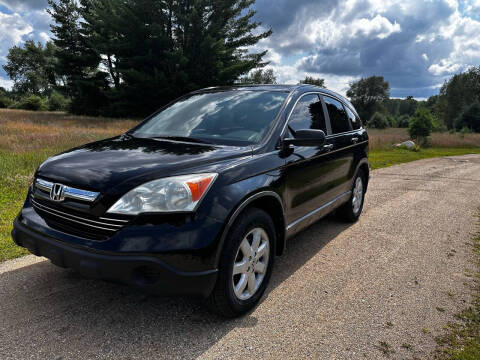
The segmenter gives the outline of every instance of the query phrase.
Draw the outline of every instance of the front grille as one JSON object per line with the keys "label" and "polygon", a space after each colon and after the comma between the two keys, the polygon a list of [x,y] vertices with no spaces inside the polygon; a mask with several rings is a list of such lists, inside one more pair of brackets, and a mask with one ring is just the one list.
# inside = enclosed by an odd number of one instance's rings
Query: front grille
{"label": "front grille", "polygon": [[73,235],[95,240],[106,240],[123,227],[128,224],[129,220],[113,217],[116,215],[105,217],[96,217],[85,214],[66,208],[60,210],[48,205],[43,201],[37,200],[31,196],[31,203],[36,212],[41,216],[48,225],[54,229]]}

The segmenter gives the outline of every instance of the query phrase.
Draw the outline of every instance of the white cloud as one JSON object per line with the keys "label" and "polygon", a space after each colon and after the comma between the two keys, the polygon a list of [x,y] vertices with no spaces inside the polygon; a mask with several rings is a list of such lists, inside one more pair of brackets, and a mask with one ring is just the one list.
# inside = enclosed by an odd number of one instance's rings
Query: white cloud
{"label": "white cloud", "polygon": [[356,38],[373,38],[384,39],[395,33],[401,32],[401,25],[395,22],[391,22],[386,18],[378,14],[370,18],[359,18],[350,23],[334,16],[330,16],[323,19],[314,19],[306,23],[301,21],[291,26],[295,28],[287,31],[291,32],[291,36],[283,36],[279,44],[281,48],[294,48],[302,45],[309,46],[317,46],[323,48],[334,48]]}
{"label": "white cloud", "polygon": [[0,87],[2,87],[8,90],[10,90],[13,86],[13,81],[11,80],[4,79],[0,77]]}
{"label": "white cloud", "polygon": [[308,75],[315,78],[321,78],[325,79],[325,83],[328,88],[341,94],[344,96],[349,87],[348,84],[354,80],[358,79],[358,77],[327,74],[299,70],[299,64],[305,59],[300,59],[293,65],[274,65],[266,67],[272,69],[277,78],[277,83],[284,84],[297,84]]}
{"label": "white cloud", "polygon": [[432,64],[428,69],[428,71],[434,75],[438,76],[447,75],[453,74],[461,69],[461,65],[459,64],[453,63],[447,59],[442,59],[439,63],[435,64]]}
{"label": "white cloud", "polygon": [[44,42],[46,42],[50,39],[49,35],[45,32],[41,32],[40,31],[39,36]]}
{"label": "white cloud", "polygon": [[[478,39],[480,32],[480,22],[470,17],[462,15],[457,9],[450,17],[445,25],[440,28],[437,35],[444,39],[448,39],[453,43],[452,51],[428,68],[429,72],[435,75],[451,75],[457,72],[465,70],[480,63],[480,46]],[[473,3],[471,6],[477,5]],[[480,0],[478,1],[480,5]]]}
{"label": "white cloud", "polygon": [[22,37],[29,34],[33,31],[33,27],[25,22],[22,18],[18,13],[10,14],[5,14],[0,12],[0,51],[3,53],[4,48],[22,42]]}
{"label": "white cloud", "polygon": [[470,12],[479,11],[480,11],[480,0],[472,0],[472,2],[467,6],[466,11],[470,13]]}
{"label": "white cloud", "polygon": [[401,26],[396,22],[392,23],[386,18],[382,16],[377,14],[374,18],[370,19],[362,18],[354,21],[351,26],[354,35],[360,34],[360,35],[368,37],[372,36],[372,35],[380,39],[388,38],[391,34],[396,33],[401,31]]}

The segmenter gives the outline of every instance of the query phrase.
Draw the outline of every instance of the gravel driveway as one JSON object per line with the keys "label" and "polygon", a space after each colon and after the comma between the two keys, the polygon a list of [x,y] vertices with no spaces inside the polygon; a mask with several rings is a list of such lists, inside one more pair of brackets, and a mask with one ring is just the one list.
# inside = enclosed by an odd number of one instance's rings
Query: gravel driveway
{"label": "gravel driveway", "polygon": [[475,232],[476,212],[480,205],[480,155],[423,160],[373,171],[363,215],[357,224],[349,225],[327,219],[319,222],[289,241],[286,255],[277,259],[272,280],[264,300],[254,312],[240,319],[226,320],[208,314],[199,301],[180,298],[154,298],[122,286],[82,278],[73,272],[60,269],[41,259],[30,256],[0,264],[0,359],[36,358],[61,359],[84,358],[207,358],[312,358],[326,359],[387,358],[427,358],[435,346],[434,336],[441,333],[443,325],[470,301],[468,287],[463,284],[471,281],[471,240]]}

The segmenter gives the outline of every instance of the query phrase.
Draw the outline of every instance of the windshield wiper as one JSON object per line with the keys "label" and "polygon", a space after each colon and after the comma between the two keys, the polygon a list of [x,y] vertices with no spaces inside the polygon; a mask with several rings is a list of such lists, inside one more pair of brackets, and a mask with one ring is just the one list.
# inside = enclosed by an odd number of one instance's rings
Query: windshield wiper
{"label": "windshield wiper", "polygon": [[192,137],[180,136],[153,136],[152,139],[161,139],[172,140],[189,142],[196,143],[211,144],[213,143],[206,140],[201,139]]}

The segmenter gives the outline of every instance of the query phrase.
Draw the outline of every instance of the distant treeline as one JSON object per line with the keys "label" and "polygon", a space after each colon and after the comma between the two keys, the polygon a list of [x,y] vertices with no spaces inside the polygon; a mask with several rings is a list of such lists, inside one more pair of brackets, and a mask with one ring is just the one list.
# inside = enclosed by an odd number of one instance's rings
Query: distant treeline
{"label": "distant treeline", "polygon": [[480,132],[480,66],[471,68],[467,71],[453,76],[443,84],[438,95],[431,96],[426,101],[417,101],[411,95],[404,99],[390,98],[390,89],[389,85],[382,76],[371,76],[351,83],[347,95],[355,106],[365,124],[373,128],[400,127],[409,127],[413,118],[418,117],[419,113],[431,115],[434,130],[441,131],[447,131]]}

